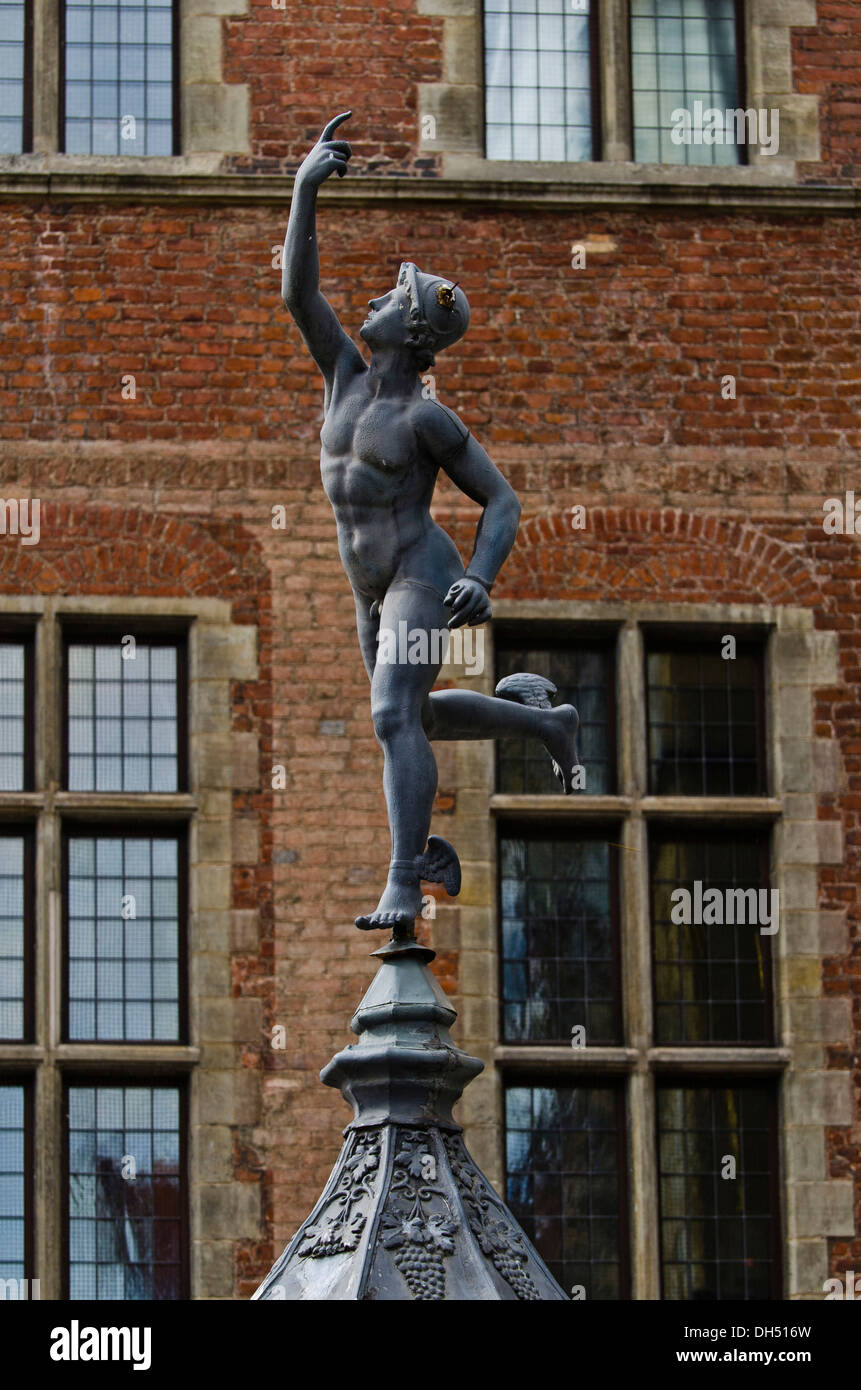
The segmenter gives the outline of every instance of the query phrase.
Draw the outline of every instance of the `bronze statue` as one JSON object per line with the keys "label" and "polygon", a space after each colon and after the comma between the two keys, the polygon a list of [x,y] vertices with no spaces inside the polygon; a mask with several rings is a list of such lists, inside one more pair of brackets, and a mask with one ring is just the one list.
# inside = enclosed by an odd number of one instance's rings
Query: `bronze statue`
{"label": "bronze statue", "polygon": [[[521,509],[515,493],[481,446],[453,411],[423,393],[421,375],[434,363],[434,354],[458,341],[468,328],[470,307],[461,286],[402,263],[395,287],[371,302],[360,335],[372,353],[369,366],[320,291],[315,217],[317,188],[336,171],[343,178],[352,152],[348,141],[332,138],[350,110],[331,119],[297,172],[284,246],[281,295],[325,381],[321,461],[322,482],[335,514],[340,556],[354,593],[360,649],[371,684],[371,708],[375,734],[385,754],[384,787],[392,844],[389,878],[377,907],[355,920],[358,927],[402,929],[413,923],[422,905],[421,880],[443,882],[452,896],[460,889],[460,868],[454,849],[438,836],[427,840],[438,776],[430,741],[533,736],[543,741],[565,793],[570,793],[576,765],[577,712],[570,704],[551,708],[552,682],[526,672],[500,682],[495,697],[459,690],[432,691],[442,662],[403,663],[378,661],[379,632],[397,632],[399,623],[430,633],[488,622],[492,586],[515,540]],[[455,545],[429,514],[435,483],[440,468],[483,510],[467,570]]]}

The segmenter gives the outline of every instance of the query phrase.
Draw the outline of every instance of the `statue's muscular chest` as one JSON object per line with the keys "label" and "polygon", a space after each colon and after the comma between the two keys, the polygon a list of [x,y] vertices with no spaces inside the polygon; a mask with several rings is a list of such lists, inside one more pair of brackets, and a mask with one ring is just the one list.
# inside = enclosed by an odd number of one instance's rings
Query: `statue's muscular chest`
{"label": "statue's muscular chest", "polygon": [[372,479],[393,478],[411,471],[417,457],[415,433],[403,403],[368,398],[365,394],[356,394],[332,402],[320,435],[324,453],[324,470],[330,474],[334,483],[336,474],[345,482],[351,475],[358,483],[362,477]]}

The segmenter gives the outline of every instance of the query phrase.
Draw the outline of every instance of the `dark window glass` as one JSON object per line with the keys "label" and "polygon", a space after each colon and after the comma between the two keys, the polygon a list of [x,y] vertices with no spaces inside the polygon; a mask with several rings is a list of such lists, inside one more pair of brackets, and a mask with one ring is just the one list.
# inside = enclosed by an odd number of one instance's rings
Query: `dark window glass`
{"label": "dark window glass", "polygon": [[[497,681],[516,672],[531,672],[551,680],[559,692],[552,699],[554,705],[572,703],[579,712],[578,755],[585,772],[584,794],[606,794],[615,790],[614,761],[614,702],[613,693],[614,663],[610,646],[581,645],[575,637],[565,646],[542,646],[501,634],[497,641],[496,664]],[[537,740],[506,738],[498,742],[497,790],[502,793],[559,794],[560,785],[553,773],[550,758]]]}
{"label": "dark window glass", "polygon": [[68,841],[67,943],[68,947],[68,1036],[70,1040],[171,1041],[180,1038],[180,847],[177,838],[70,835]]}
{"label": "dark window glass", "polygon": [[118,1085],[72,1085],[68,1088],[68,1214],[69,1298],[74,1299],[126,1300],[178,1299],[184,1297],[184,1218],[185,1198],[181,1144],[181,1097],[177,1086]]}
{"label": "dark window glass", "polygon": [[578,161],[594,159],[592,53],[594,38],[591,0],[512,0],[485,0],[484,15],[486,154],[488,159],[547,161]]}
{"label": "dark window glass", "polygon": [[569,1295],[574,1285],[581,1285],[588,1300],[627,1297],[626,1198],[624,1186],[624,1160],[620,1160],[620,1139],[624,1129],[621,1091],[616,1087],[514,1084],[506,1088],[506,1202],[562,1287]]}
{"label": "dark window glass", "polygon": [[22,153],[25,148],[25,108],[29,34],[28,6],[21,0],[0,0],[0,155]]}
{"label": "dark window glass", "polygon": [[141,0],[136,4],[107,0],[67,0],[65,7],[64,149],[67,153],[113,155],[171,155],[174,151],[173,112],[173,27],[172,0]]}
{"label": "dark window glass", "polygon": [[27,841],[23,835],[2,833],[0,837],[0,1039],[24,1040],[27,1030],[25,1012],[27,981],[28,930],[27,895],[29,890]]}
{"label": "dark window glass", "polygon": [[[707,832],[694,841],[653,833],[651,843],[651,886],[654,944],[655,1032],[657,1043],[767,1043],[772,1041],[770,936],[761,934],[761,908],[771,917],[772,894],[767,888],[765,843],[755,835],[734,839]],[[711,889],[719,891],[719,900],[704,901]],[[670,896],[682,888],[690,897]],[[691,917],[690,925],[672,918]]]}
{"label": "dark window glass", "polygon": [[[724,113],[739,106],[739,92],[735,0],[631,0],[631,51],[633,98],[634,156],[636,162],[675,164],[730,165],[739,163],[741,146],[736,142],[734,124],[731,138],[722,134],[711,143],[696,136],[705,129],[711,139],[713,117],[705,121],[705,110],[716,109],[722,114],[721,133],[726,125]],[[674,113],[685,110],[691,114],[691,141],[686,143],[673,139],[673,131],[682,132],[679,116]],[[696,121],[695,101],[701,103],[704,118]]]}
{"label": "dark window glass", "polygon": [[1,1084],[0,1089],[0,1278],[20,1280],[26,1277],[26,1188],[27,1180],[25,1160],[25,1088],[20,1085]]}
{"label": "dark window glass", "polygon": [[26,789],[28,777],[27,743],[28,739],[27,702],[30,697],[27,687],[27,648],[23,642],[11,640],[0,640],[0,792]]}
{"label": "dark window glass", "polygon": [[563,837],[547,833],[526,832],[500,836],[500,899],[502,934],[503,1040],[510,1042],[571,1042],[573,1027],[584,1026],[586,1044],[618,1041],[621,1027],[616,942],[616,863],[614,847],[603,839]]}
{"label": "dark window glass", "polygon": [[70,641],[67,650],[68,713],[67,717],[68,789],[76,791],[175,792],[179,786],[179,713],[178,650],[175,644],[157,645],[140,641],[124,647],[119,639],[102,643]]}
{"label": "dark window glass", "polygon": [[764,793],[762,688],[760,653],[738,649],[735,659],[722,659],[717,641],[706,649],[691,646],[675,649],[652,649],[647,656],[650,789],[653,795],[760,795]]}
{"label": "dark window glass", "polygon": [[779,1226],[775,1199],[779,1188],[775,1136],[775,1100],[773,1088],[763,1085],[725,1087],[667,1085],[658,1088],[658,1107],[661,1243],[663,1297],[672,1300],[751,1300],[781,1297],[774,1238]]}

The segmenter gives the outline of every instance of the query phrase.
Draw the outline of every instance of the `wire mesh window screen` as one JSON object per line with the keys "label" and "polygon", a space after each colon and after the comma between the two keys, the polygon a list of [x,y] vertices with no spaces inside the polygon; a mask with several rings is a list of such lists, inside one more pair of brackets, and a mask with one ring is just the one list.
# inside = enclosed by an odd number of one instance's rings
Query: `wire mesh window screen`
{"label": "wire mesh window screen", "polygon": [[22,835],[1,834],[0,839],[0,1040],[23,1040],[25,1036],[25,1008],[27,927],[25,914],[27,888],[25,864],[25,841]]}
{"label": "wire mesh window screen", "polygon": [[176,837],[119,837],[71,835],[68,841],[68,1035],[70,1040],[175,1041],[180,1039],[180,846]]}
{"label": "wire mesh window screen", "polygon": [[172,0],[66,0],[64,7],[64,150],[73,154],[128,155],[171,155],[174,151],[174,25]]}
{"label": "wire mesh window screen", "polygon": [[484,0],[484,28],[486,151],[487,159],[547,161],[581,161],[594,159],[593,102],[593,67],[594,29],[591,0]]}
{"label": "wire mesh window screen", "polygon": [[2,1084],[0,1088],[0,1278],[22,1280],[26,1273],[26,1254],[25,1209],[27,1176],[25,1166],[25,1091],[22,1085]]}
{"label": "wire mesh window screen", "polygon": [[28,7],[24,0],[0,0],[0,155],[23,153],[25,140],[26,58]]}
{"label": "wire mesh window screen", "polygon": [[68,750],[68,788],[75,791],[176,792],[179,787],[179,655],[177,646],[140,643],[124,646],[118,641],[101,643],[70,641],[67,648],[68,698],[67,734]]}
{"label": "wire mesh window screen", "polygon": [[[730,133],[725,113],[739,106],[737,17],[735,0],[631,0],[631,47],[634,149],[635,162],[700,165],[736,165],[740,160],[741,145],[734,139],[736,128],[734,120]],[[688,140],[680,139],[687,131],[681,112],[689,113]],[[714,116],[706,118],[707,111],[720,111],[720,126]]]}
{"label": "wire mesh window screen", "polygon": [[[26,687],[26,650],[23,643],[12,641],[0,641],[0,791],[12,791],[25,789],[26,763],[26,702],[28,695]],[[0,22],[3,17],[0,9]]]}

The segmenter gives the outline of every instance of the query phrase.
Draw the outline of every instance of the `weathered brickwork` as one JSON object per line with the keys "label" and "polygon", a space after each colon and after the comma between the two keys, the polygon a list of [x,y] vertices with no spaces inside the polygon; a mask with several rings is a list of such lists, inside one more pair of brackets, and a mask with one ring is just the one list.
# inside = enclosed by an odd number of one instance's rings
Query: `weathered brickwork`
{"label": "weathered brickwork", "polygon": [[861,68],[861,12],[853,0],[816,0],[818,21],[815,28],[795,29],[792,36],[793,69],[798,92],[819,96],[821,161],[801,167],[800,175],[807,182],[858,182],[861,177],[861,92],[858,87]]}
{"label": "weathered brickwork", "polygon": [[[350,329],[363,321],[369,296],[385,292],[403,258],[462,280],[471,295],[474,321],[466,341],[435,369],[439,390],[492,445],[520,444],[567,453],[582,446],[694,446],[843,451],[858,447],[859,324],[856,299],[847,294],[861,260],[861,229],[856,218],[736,216],[646,213],[535,214],[472,209],[431,211],[376,207],[319,216],[323,275],[337,310]],[[68,439],[259,440],[307,441],[309,469],[319,428],[319,393],[314,369],[280,302],[280,276],[272,260],[284,236],[282,209],[227,209],[205,215],[167,208],[7,208],[8,243],[0,255],[0,288],[16,315],[4,333],[0,428],[4,438]],[[584,270],[571,270],[571,246],[591,239],[613,249],[589,256]],[[736,400],[721,398],[725,376],[735,376]],[[123,376],[134,375],[136,399],[123,399]]]}
{"label": "weathered brickwork", "polygon": [[[245,174],[292,172],[327,113],[356,105],[355,206],[320,202],[322,285],[350,331],[405,258],[461,280],[473,306],[469,336],[433,368],[438,395],[460,413],[516,488],[525,509],[517,544],[493,594],[503,600],[647,604],[755,605],[813,615],[803,657],[814,716],[810,736],[792,733],[785,775],[801,822],[791,830],[819,937],[802,959],[794,1042],[822,1049],[840,1103],[822,1100],[816,1158],[829,1179],[855,1184],[855,1238],[816,1226],[805,1234],[828,1236],[831,1272],[861,1269],[861,575],[857,537],[823,533],[823,500],[861,489],[861,297],[861,227],[855,215],[684,207],[516,209],[473,198],[438,206],[361,200],[362,175],[439,177],[442,157],[420,150],[418,86],[446,81],[442,18],[414,0],[380,6],[211,4],[202,13],[220,15],[223,82],[248,85],[251,153],[224,156],[223,167]],[[340,1097],[318,1083],[319,1068],[349,1039],[348,1022],[372,974],[371,943],[351,923],[380,888],[389,836],[352,603],[317,471],[322,397],[316,372],[280,301],[277,261],[288,205],[277,197],[258,206],[11,199],[3,203],[0,248],[0,496],[42,499],[39,546],[0,535],[0,596],[89,596],[225,601],[235,627],[256,633],[256,675],[231,678],[229,812],[205,860],[230,874],[229,950],[200,942],[205,1003],[199,1017],[201,1125],[214,1133],[196,1160],[209,1189],[200,1196],[195,1291],[205,1297],[247,1297],[313,1204],[331,1168],[348,1114]],[[852,0],[818,0],[819,23],[791,31],[793,91],[819,98],[821,160],[797,166],[801,184],[856,185],[861,179],[861,8]],[[490,1010],[468,960],[460,906],[494,916],[491,893],[474,903],[468,874],[461,906],[443,901],[428,935],[438,951],[434,969],[462,1013],[461,1038]],[[436,830],[487,801],[460,780],[454,747],[441,748]],[[478,510],[443,480],[435,513],[468,555]],[[213,778],[226,748],[216,741],[204,751]],[[792,690],[793,632],[781,635]],[[586,507],[586,529],[571,530],[573,505]],[[585,269],[571,268],[575,244],[587,246]]]}
{"label": "weathered brickwork", "polygon": [[440,80],[442,21],[417,14],[415,0],[392,0],[384,5],[288,3],[281,9],[259,0],[244,17],[225,20],[225,82],[248,82],[251,88],[251,154],[231,158],[227,164],[238,172],[293,172],[319,132],[320,113],[355,108],[368,135],[356,167],[367,173],[432,174],[439,160],[416,149],[419,124],[417,93],[419,84]]}

